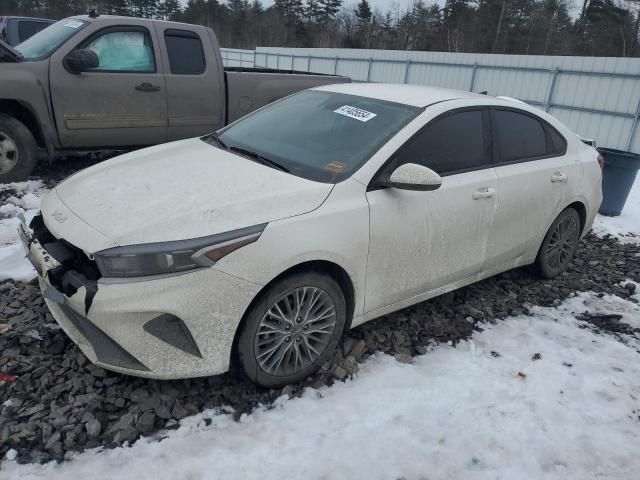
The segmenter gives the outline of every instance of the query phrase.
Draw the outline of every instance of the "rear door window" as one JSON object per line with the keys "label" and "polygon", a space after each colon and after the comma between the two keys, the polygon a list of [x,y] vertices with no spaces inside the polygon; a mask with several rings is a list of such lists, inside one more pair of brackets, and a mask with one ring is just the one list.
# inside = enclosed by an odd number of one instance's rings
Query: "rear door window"
{"label": "rear door window", "polygon": [[483,114],[483,110],[470,110],[452,113],[437,119],[432,122],[415,137],[402,147],[397,157],[396,166],[406,163],[416,163],[426,166],[441,175],[447,175],[489,167],[490,162],[485,153],[485,136]]}
{"label": "rear door window", "polygon": [[495,110],[494,122],[493,124],[496,141],[500,155],[500,161],[503,163],[508,163],[537,158],[547,156],[547,136],[541,121],[529,115],[510,110]]}
{"label": "rear door window", "polygon": [[171,73],[179,75],[198,75],[204,73],[206,66],[204,52],[202,42],[199,36],[193,32],[173,29],[165,31],[165,40]]}
{"label": "rear door window", "polygon": [[20,43],[31,37],[42,30],[50,25],[49,23],[45,22],[40,22],[22,20],[18,22],[18,38]]}

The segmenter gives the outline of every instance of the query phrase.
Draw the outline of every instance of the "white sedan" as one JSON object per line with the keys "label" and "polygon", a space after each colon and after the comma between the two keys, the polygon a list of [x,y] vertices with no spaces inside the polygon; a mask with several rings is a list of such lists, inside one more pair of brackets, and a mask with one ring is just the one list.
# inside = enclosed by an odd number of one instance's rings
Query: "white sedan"
{"label": "white sedan", "polygon": [[544,278],[561,273],[572,260],[580,238],[589,230],[601,200],[601,167],[598,153],[551,115],[519,102],[459,91],[405,85],[343,84],[307,90],[271,104],[213,134],[126,154],[79,172],[56,187],[42,202],[42,214],[20,229],[29,257],[38,271],[43,295],[55,319],[93,362],[108,369],[137,376],[164,379],[221,374],[237,363],[252,381],[272,388],[306,378],[329,359],[343,332],[372,319],[519,266],[534,264]]}

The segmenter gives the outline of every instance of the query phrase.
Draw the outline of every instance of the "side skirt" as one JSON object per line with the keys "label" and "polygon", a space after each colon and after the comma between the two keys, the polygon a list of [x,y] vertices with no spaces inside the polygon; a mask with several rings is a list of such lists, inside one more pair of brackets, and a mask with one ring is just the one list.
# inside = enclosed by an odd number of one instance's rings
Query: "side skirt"
{"label": "side skirt", "polygon": [[532,263],[526,256],[521,256],[515,260],[498,266],[490,270],[484,271],[466,278],[441,287],[390,305],[373,310],[353,319],[352,324],[352,328],[374,319],[430,299],[458,289],[496,275],[503,272]]}

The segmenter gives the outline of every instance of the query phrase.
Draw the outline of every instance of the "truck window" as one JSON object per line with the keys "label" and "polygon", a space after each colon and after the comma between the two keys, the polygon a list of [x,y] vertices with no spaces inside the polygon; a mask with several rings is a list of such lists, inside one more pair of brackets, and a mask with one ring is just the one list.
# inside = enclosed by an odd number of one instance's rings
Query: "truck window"
{"label": "truck window", "polygon": [[93,50],[99,57],[99,67],[92,71],[113,72],[137,72],[154,73],[156,70],[154,54],[150,35],[146,29],[139,29],[131,30],[118,28],[116,31],[108,30],[93,38],[84,48]]}
{"label": "truck window", "polygon": [[71,18],[59,21],[53,24],[48,28],[47,27],[14,48],[23,55],[25,61],[34,61],[39,59],[48,57],[60,46],[85,27],[89,23],[84,21]]}
{"label": "truck window", "polygon": [[42,30],[49,26],[50,24],[46,22],[34,21],[20,20],[18,23],[18,40],[20,43],[31,37]]}
{"label": "truck window", "polygon": [[169,59],[171,73],[181,75],[198,75],[204,73],[206,66],[203,47],[200,37],[196,33],[188,31],[171,29],[165,31],[165,42]]}

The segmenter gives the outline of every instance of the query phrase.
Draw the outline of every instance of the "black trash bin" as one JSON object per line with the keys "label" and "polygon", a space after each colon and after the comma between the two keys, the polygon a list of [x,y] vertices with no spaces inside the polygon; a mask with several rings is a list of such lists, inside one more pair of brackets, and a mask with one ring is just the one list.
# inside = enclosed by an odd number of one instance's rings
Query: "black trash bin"
{"label": "black trash bin", "polygon": [[598,150],[604,158],[603,183],[603,200],[598,213],[609,216],[617,216],[621,214],[628,196],[634,183],[638,169],[640,169],[640,155],[625,151],[605,148],[598,148]]}

